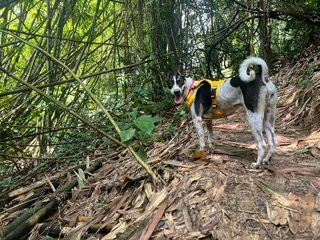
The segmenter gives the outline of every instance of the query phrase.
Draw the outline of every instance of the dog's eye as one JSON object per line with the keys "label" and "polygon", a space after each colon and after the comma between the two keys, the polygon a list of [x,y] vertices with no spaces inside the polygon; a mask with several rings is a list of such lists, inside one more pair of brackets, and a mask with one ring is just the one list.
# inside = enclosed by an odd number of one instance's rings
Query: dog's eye
{"label": "dog's eye", "polygon": [[173,79],[171,79],[167,82],[168,84],[169,89],[170,88],[173,87],[174,83]]}
{"label": "dog's eye", "polygon": [[184,82],[184,78],[180,77],[178,78],[177,79],[177,83],[178,85],[182,85]]}

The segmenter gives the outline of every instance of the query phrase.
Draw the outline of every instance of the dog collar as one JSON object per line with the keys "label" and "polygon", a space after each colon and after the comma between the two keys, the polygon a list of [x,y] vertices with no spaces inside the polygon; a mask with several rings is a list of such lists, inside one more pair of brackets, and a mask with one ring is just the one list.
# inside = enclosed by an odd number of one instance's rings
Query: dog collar
{"label": "dog collar", "polygon": [[191,91],[195,84],[195,82],[196,81],[192,80],[192,83],[189,88],[189,93]]}

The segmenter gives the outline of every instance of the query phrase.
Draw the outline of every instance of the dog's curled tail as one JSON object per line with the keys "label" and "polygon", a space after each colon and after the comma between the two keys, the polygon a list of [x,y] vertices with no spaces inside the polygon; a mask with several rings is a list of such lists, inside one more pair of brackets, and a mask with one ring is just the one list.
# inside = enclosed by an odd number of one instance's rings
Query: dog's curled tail
{"label": "dog's curled tail", "polygon": [[254,70],[250,70],[249,74],[248,75],[247,71],[250,65],[259,65],[261,68],[261,72],[258,74],[261,74],[262,78],[268,74],[268,67],[266,63],[262,58],[256,57],[250,57],[242,62],[239,69],[239,76],[243,82],[249,82],[255,79],[256,75],[256,73]]}

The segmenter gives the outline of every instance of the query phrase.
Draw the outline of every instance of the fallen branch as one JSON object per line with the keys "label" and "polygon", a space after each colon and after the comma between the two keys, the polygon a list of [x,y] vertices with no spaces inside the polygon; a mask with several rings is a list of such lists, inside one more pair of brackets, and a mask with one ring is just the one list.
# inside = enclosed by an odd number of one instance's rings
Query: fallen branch
{"label": "fallen branch", "polygon": [[[78,179],[75,177],[70,181],[68,182],[56,191],[56,195],[51,199],[49,203],[45,204],[44,203],[31,209],[27,212],[6,226],[1,229],[0,234],[0,238],[4,240],[14,240],[26,235],[38,222],[46,218],[54,209],[58,207],[59,203],[63,201],[64,196],[62,195],[69,191],[78,183]],[[98,169],[102,166],[102,162],[100,161],[95,163],[89,168],[84,171],[85,172],[92,173]]]}
{"label": "fallen branch", "polygon": [[[65,236],[74,229],[71,227],[64,227],[57,223],[52,225],[47,223],[40,223],[42,224],[37,224],[38,233],[45,234],[55,237],[54,236],[60,237],[60,238]],[[94,233],[99,231],[101,233],[106,233],[111,231],[111,229],[116,225],[114,224],[110,224],[106,225],[102,224],[94,224],[89,227],[88,231]]]}

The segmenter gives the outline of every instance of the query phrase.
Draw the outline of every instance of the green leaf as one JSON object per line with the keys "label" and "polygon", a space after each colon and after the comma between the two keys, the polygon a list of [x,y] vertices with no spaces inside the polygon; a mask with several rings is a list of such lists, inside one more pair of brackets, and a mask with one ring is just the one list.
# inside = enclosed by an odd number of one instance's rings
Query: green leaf
{"label": "green leaf", "polygon": [[149,115],[143,115],[139,117],[134,121],[134,122],[139,129],[143,132],[149,135],[151,135],[151,134],[155,127],[154,123],[162,120],[162,118],[153,118]]}
{"label": "green leaf", "polygon": [[130,129],[123,131],[120,132],[121,143],[122,142],[126,142],[130,140],[134,137],[135,131],[135,129],[130,128]]}
{"label": "green leaf", "polygon": [[137,108],[135,108],[132,110],[133,111],[128,114],[134,119],[136,119],[138,114]]}
{"label": "green leaf", "polygon": [[40,238],[42,239],[40,240],[53,240],[55,239],[49,236],[44,236]]}
{"label": "green leaf", "polygon": [[137,152],[137,154],[141,159],[142,160],[144,161],[147,160],[147,154],[144,150],[142,146],[140,146]]}

